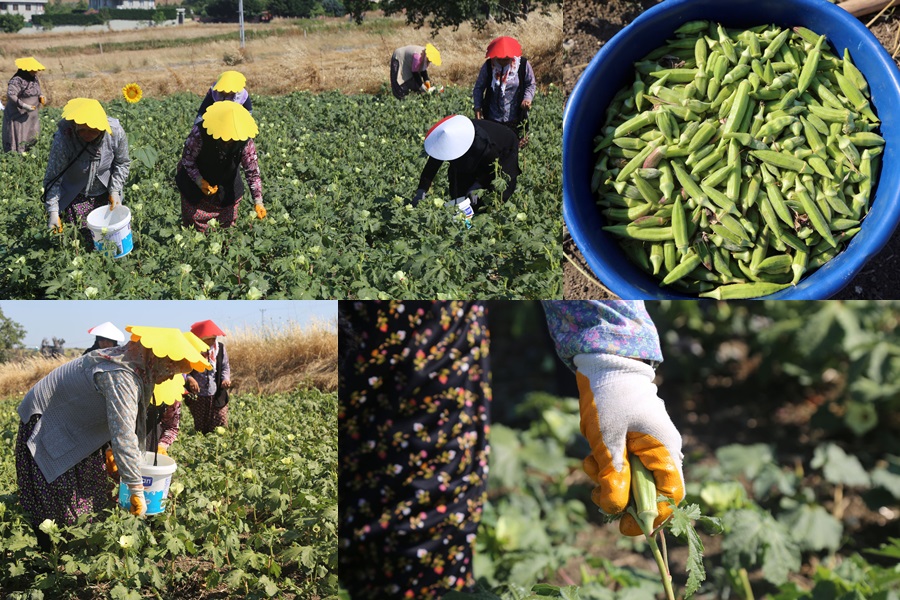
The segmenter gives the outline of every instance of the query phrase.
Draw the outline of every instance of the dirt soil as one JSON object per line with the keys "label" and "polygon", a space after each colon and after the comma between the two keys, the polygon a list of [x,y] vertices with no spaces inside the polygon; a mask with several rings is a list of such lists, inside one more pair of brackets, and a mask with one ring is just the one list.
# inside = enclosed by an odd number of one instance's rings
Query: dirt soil
{"label": "dirt soil", "polygon": [[[566,0],[564,4],[564,84],[566,93],[570,93],[577,80],[592,58],[609,39],[635,19],[640,14],[663,0],[607,0],[601,3],[590,0]],[[862,270],[834,299],[900,299],[900,235],[894,235],[881,252],[870,260]],[[564,299],[598,299],[617,298],[593,275],[566,228],[563,239],[564,263]],[[869,29],[895,59],[900,38],[900,7],[892,7],[870,24]],[[876,15],[861,16],[861,22],[869,23]]]}

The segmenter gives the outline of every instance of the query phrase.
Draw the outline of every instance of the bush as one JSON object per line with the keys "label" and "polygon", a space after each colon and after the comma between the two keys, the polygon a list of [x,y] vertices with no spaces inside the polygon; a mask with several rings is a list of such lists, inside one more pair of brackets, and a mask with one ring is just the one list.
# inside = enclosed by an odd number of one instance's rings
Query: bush
{"label": "bush", "polygon": [[7,33],[15,33],[22,29],[25,25],[25,20],[22,15],[14,14],[0,14],[0,31]]}
{"label": "bush", "polygon": [[103,11],[105,19],[129,20],[144,21],[157,20],[157,13],[162,13],[164,18],[160,20],[174,20],[177,16],[177,12],[175,7],[159,7],[155,9],[115,9]]}
{"label": "bush", "polygon": [[75,13],[67,14],[54,14],[36,15],[32,17],[32,22],[36,25],[46,28],[51,28],[55,26],[68,25],[88,26],[91,25],[101,25],[105,22],[103,17],[98,13],[93,14]]}
{"label": "bush", "polygon": [[311,17],[318,4],[315,0],[269,0],[268,7],[274,16],[288,17],[307,18]]}
{"label": "bush", "polygon": [[[206,7],[206,14],[213,19],[224,21],[238,21],[238,4],[237,0],[212,0]],[[263,10],[263,3],[259,0],[244,0],[244,18],[247,20],[259,16]]]}

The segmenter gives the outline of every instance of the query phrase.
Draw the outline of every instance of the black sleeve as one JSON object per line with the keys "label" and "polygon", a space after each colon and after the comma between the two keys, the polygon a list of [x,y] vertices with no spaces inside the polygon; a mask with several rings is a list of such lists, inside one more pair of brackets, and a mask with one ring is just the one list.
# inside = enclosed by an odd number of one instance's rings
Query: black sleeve
{"label": "black sleeve", "polygon": [[423,170],[419,181],[418,188],[426,191],[430,188],[435,177],[443,162],[434,158],[430,157],[429,158]]}
{"label": "black sleeve", "polygon": [[212,90],[208,91],[201,104],[198,110],[197,117],[202,117],[204,113],[209,106],[213,104],[213,100],[211,91]]}
{"label": "black sleeve", "polygon": [[243,105],[245,109],[249,112],[252,112],[252,100],[249,94],[248,95],[247,100],[245,101]]}

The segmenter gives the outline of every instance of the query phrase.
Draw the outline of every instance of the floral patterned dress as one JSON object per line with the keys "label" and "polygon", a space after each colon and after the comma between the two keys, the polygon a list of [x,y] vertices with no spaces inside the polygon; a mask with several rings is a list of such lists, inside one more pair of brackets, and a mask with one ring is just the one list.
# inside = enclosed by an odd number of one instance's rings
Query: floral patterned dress
{"label": "floral patterned dress", "polygon": [[489,342],[485,305],[475,302],[341,302],[339,345],[345,356],[340,370],[339,411],[339,446],[341,470],[339,478],[339,557],[341,582],[354,600],[395,598],[438,599],[445,591],[471,589],[474,583],[472,564],[475,537],[485,499],[489,449],[488,445],[490,389]]}

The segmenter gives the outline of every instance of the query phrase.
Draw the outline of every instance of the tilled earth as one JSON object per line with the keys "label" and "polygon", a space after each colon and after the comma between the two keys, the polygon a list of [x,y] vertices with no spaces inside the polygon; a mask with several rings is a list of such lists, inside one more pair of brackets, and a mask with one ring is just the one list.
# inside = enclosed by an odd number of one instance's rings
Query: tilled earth
{"label": "tilled earth", "polygon": [[[663,0],[564,0],[564,83],[566,92],[570,93],[578,78],[601,47],[642,12],[661,2]],[[842,291],[835,295],[834,299],[900,299],[900,234],[895,234],[881,252],[872,258],[858,275]],[[566,229],[563,244],[566,260],[564,264],[564,299],[602,299],[617,298],[596,279]],[[888,9],[868,27],[890,54],[894,55],[900,40],[900,6]],[[869,23],[876,15],[860,16],[862,22]]]}

